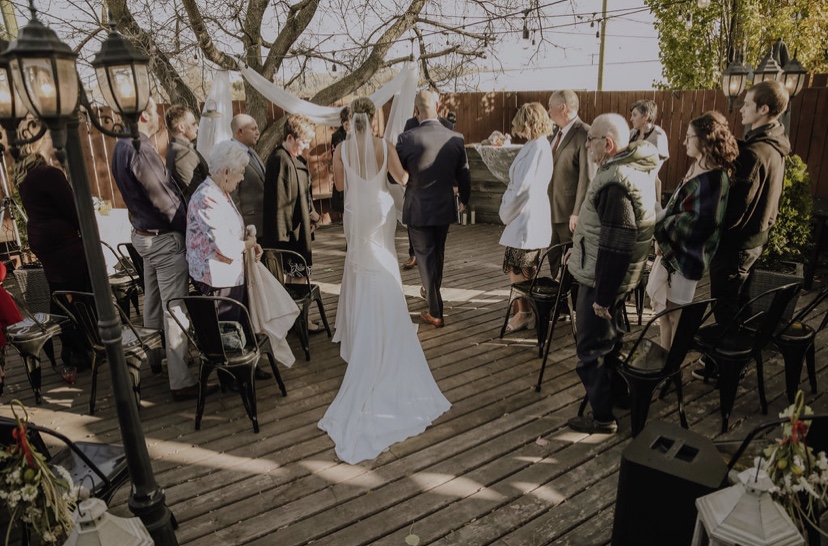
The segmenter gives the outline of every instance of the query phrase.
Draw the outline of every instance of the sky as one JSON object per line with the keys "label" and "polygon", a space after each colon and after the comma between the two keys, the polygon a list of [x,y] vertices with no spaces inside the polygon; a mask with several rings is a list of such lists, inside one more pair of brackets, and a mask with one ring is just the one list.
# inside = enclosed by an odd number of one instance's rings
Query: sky
{"label": "sky", "polygon": [[[544,30],[546,38],[560,47],[546,47],[538,51],[518,36],[502,44],[500,55],[504,73],[499,73],[499,64],[492,60],[489,73],[482,73],[467,80],[468,85],[476,85],[480,91],[513,90],[517,91],[544,90],[565,87],[575,89],[596,90],[598,77],[599,42],[595,32],[600,30],[601,0],[577,0],[576,6],[577,13],[586,15],[582,21],[572,17],[556,19],[552,24],[560,28]],[[661,80],[661,65],[658,55],[658,35],[653,25],[653,17],[642,0],[612,0],[608,5],[603,90],[643,90],[653,88],[653,82]],[[590,25],[593,13],[597,13],[594,27]],[[625,14],[640,9],[639,13]]]}

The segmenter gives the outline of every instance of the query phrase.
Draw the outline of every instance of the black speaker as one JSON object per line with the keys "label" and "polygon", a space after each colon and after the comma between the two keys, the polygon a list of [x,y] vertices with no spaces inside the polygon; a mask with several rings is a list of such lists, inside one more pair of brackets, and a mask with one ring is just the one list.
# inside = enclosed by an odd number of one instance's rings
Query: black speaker
{"label": "black speaker", "polygon": [[678,426],[652,420],[623,452],[620,467],[612,536],[612,546],[687,546],[691,544],[696,516],[695,499],[720,489],[725,484],[727,466],[711,440]]}

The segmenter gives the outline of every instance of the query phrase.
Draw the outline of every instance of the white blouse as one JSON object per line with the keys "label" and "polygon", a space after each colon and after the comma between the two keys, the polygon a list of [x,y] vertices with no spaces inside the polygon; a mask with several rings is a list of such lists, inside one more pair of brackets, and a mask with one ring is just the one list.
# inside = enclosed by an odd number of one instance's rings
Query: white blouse
{"label": "white blouse", "polygon": [[521,249],[541,249],[549,246],[552,234],[551,211],[547,190],[553,173],[553,162],[551,146],[546,136],[531,140],[524,145],[512,164],[510,170],[510,181],[507,189],[502,198],[499,215],[506,227],[499,242],[501,245]]}

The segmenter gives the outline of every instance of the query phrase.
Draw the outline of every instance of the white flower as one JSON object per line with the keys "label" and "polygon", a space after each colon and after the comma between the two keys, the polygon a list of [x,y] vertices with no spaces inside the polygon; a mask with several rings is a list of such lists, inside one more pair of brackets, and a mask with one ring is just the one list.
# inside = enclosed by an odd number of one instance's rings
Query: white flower
{"label": "white flower", "polygon": [[38,494],[38,488],[31,484],[27,484],[22,488],[21,493],[22,500],[28,502],[32,502],[36,498]]}
{"label": "white flower", "polygon": [[6,479],[6,483],[13,485],[21,483],[21,472],[19,466],[7,475]]}
{"label": "white flower", "polygon": [[71,476],[69,472],[63,467],[59,465],[55,465],[54,469],[56,473],[60,475],[61,479],[66,482],[68,490],[73,487],[73,481]]}
{"label": "white flower", "polygon": [[48,542],[53,543],[57,542],[57,537],[54,535],[48,530],[44,530],[43,534],[42,532],[41,538],[44,542]]}

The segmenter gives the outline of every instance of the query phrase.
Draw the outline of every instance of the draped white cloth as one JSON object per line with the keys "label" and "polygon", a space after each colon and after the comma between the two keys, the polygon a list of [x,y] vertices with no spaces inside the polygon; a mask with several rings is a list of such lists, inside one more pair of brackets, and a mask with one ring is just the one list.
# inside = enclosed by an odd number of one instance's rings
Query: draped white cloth
{"label": "draped white cloth", "polygon": [[293,325],[300,312],[294,301],[284,288],[261,262],[255,260],[254,252],[252,248],[248,252],[246,261],[249,309],[253,330],[258,333],[265,333],[270,340],[275,359],[290,368],[295,362],[295,358],[286,339],[287,332]]}
{"label": "draped white cloth", "polygon": [[[227,70],[216,71],[211,89],[205,101],[199,125],[199,131],[197,141],[197,149],[208,162],[214,145],[220,141],[229,140],[232,136],[230,125],[233,116],[229,77]],[[213,117],[204,115],[208,110],[220,115]]]}
{"label": "draped white cloth", "polygon": [[[339,113],[342,108],[321,106],[301,99],[289,93],[277,85],[269,81],[253,69],[239,61],[239,70],[244,79],[261,94],[276,105],[290,113],[296,113],[304,115],[317,124],[335,127],[340,125]],[[414,95],[416,91],[418,73],[416,67],[412,62],[405,67],[389,82],[369,96],[378,108],[399,94],[400,99],[404,100],[407,104],[400,103],[398,116],[404,116],[396,131],[394,138],[401,132],[405,121],[413,111]],[[389,119],[387,127],[391,126],[393,120]],[[403,96],[402,91],[406,91]],[[394,109],[392,105],[392,115]]]}

